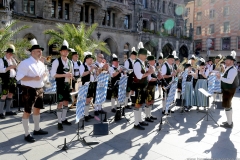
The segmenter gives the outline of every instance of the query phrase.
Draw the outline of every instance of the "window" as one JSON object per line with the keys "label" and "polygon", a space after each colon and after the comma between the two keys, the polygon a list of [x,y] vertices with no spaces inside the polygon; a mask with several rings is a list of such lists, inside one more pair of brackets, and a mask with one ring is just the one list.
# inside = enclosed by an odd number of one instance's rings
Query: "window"
{"label": "window", "polygon": [[80,16],[80,22],[84,21],[83,16],[84,18],[83,7],[81,7]]}
{"label": "window", "polygon": [[115,24],[115,13],[112,13],[112,27],[116,27]]}
{"label": "window", "polygon": [[225,6],[227,7],[224,7],[224,16],[228,16],[229,14],[229,6]]}
{"label": "window", "polygon": [[210,48],[208,49],[211,50],[215,50],[215,39],[212,39],[211,38],[212,42],[211,44],[212,44]]}
{"label": "window", "polygon": [[69,20],[69,3],[65,3],[65,20]]}
{"label": "window", "polygon": [[51,17],[54,18],[56,17],[56,1],[52,1],[51,12]]}
{"label": "window", "polygon": [[129,29],[130,27],[129,28],[130,15],[126,15],[124,21],[124,29]]}
{"label": "window", "polygon": [[58,0],[58,18],[61,19],[62,19],[62,0]]}
{"label": "window", "polygon": [[85,5],[85,22],[88,23],[89,23],[89,13],[88,15],[89,9],[89,5]]}
{"label": "window", "polygon": [[209,17],[211,19],[213,19],[215,16],[215,10],[210,10]]}
{"label": "window", "polygon": [[197,15],[197,19],[199,22],[202,18],[202,12],[198,12]]}
{"label": "window", "polygon": [[197,27],[196,31],[196,35],[201,35],[201,26]]}
{"label": "window", "polygon": [[23,0],[23,10],[25,13],[34,14],[35,14],[35,0]]}
{"label": "window", "polygon": [[147,21],[145,20],[143,20],[143,29],[147,29]]}
{"label": "window", "polygon": [[202,4],[202,0],[197,0],[197,6],[201,6]]}
{"label": "window", "polygon": [[230,41],[230,37],[226,37],[228,38],[222,38],[222,50],[230,50],[230,43],[231,45]]}
{"label": "window", "polygon": [[209,25],[209,34],[213,34],[215,32],[214,29],[214,24],[210,24],[212,25]]}
{"label": "window", "polygon": [[147,8],[147,0],[142,0],[143,8]]}
{"label": "window", "polygon": [[112,12],[108,11],[107,12],[107,25],[110,26],[110,17],[111,19],[110,13]]}
{"label": "window", "polygon": [[94,22],[94,10],[95,9],[91,8],[91,18],[90,23],[93,24]]}
{"label": "window", "polygon": [[188,16],[190,13],[190,8],[186,8],[185,13],[185,17],[189,17]]}
{"label": "window", "polygon": [[200,40],[196,40],[195,43],[195,51],[201,51],[202,49],[202,41]]}
{"label": "window", "polygon": [[224,33],[230,33],[230,27],[229,22],[224,22]]}
{"label": "window", "polygon": [[163,1],[162,4],[162,12],[165,13],[166,13],[165,6],[165,1]]}

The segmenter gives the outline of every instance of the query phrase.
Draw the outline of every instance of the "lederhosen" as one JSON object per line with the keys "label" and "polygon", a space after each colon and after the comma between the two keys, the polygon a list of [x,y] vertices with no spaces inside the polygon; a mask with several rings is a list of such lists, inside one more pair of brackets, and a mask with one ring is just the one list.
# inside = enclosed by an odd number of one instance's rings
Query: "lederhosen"
{"label": "lederhosen", "polygon": [[[132,89],[133,75],[135,73],[132,72],[131,74],[127,74],[128,78],[127,85],[127,90],[125,91],[129,92],[134,89]],[[129,65],[129,69],[133,69],[133,65],[130,59],[128,59]]]}
{"label": "lederhosen", "polygon": [[[74,80],[72,80],[72,88],[75,88],[75,84],[76,84],[78,78],[80,78],[80,73],[79,69],[74,69],[74,74]],[[78,67],[80,67],[81,63],[82,62],[78,61],[77,62]],[[77,77],[75,73],[78,72],[79,74]],[[74,64],[75,65],[73,61],[72,60],[73,65],[73,69],[74,68]]]}
{"label": "lederhosen", "polygon": [[[56,78],[57,94],[58,102],[67,101],[71,102],[71,97],[70,92],[71,92],[70,88],[70,84],[69,82],[65,82],[65,77],[60,77],[62,78]],[[57,74],[65,74],[64,71],[64,66],[62,62],[61,57],[59,58],[58,59],[59,64],[57,70]],[[69,64],[68,64],[70,68],[72,66],[70,66],[71,64],[69,58],[68,60]]]}
{"label": "lederhosen", "polygon": [[[232,84],[224,83],[225,82],[221,81],[222,94],[223,94],[222,106],[225,108],[231,108],[231,102],[234,95],[237,87],[238,87],[239,79],[238,81],[238,76],[236,75]],[[233,65],[232,67],[227,70],[224,74],[223,77],[226,78],[227,78],[229,70],[234,69]]]}
{"label": "lederhosen", "polygon": [[[9,70],[5,73],[0,73],[0,76],[2,80],[2,95],[7,95],[8,93],[12,93],[14,94],[16,90],[16,81],[15,77],[10,77],[10,70]],[[7,68],[8,67],[8,63],[3,57],[2,59],[4,64],[4,68]]]}
{"label": "lederhosen", "polygon": [[[139,80],[136,76],[137,75],[133,74],[134,75],[133,82],[133,86],[135,93],[135,99],[133,103],[137,104],[141,104],[140,105],[145,103],[146,97],[146,89],[148,82],[147,77],[145,77]],[[144,74],[146,73],[145,65],[144,67],[140,60],[137,59],[135,62],[136,63],[140,63],[141,67],[141,73]]]}
{"label": "lederhosen", "polygon": [[[155,92],[155,88],[157,84],[157,81],[149,81],[146,89],[146,102],[150,102],[149,103],[153,101],[154,100]],[[151,74],[152,79],[153,78],[157,78],[157,75],[155,73],[155,72]]]}
{"label": "lederhosen", "polygon": [[[90,82],[89,84],[88,93],[87,94],[87,98],[91,98],[94,97],[95,92],[93,91],[95,90],[94,87],[94,85],[95,87],[94,82],[91,82],[90,81],[91,73],[87,75],[82,77],[82,84],[83,86],[86,82]],[[84,63],[82,64],[84,67],[84,72],[85,72],[89,71],[87,65],[84,64]]]}
{"label": "lederhosen", "polygon": [[[166,75],[171,75],[171,71],[172,72],[170,68],[167,63],[164,63],[164,65],[165,65],[167,70]],[[172,77],[168,77],[170,78],[164,78],[168,85],[172,80]],[[169,93],[170,89],[168,89],[167,91],[167,95]],[[164,87],[164,86],[163,85],[163,87]]]}
{"label": "lederhosen", "polygon": [[[111,84],[113,88],[112,89],[112,98],[114,98],[118,97],[118,91],[119,85],[115,85],[116,81],[119,80],[120,80],[121,74],[120,72],[117,76],[111,78]],[[118,69],[115,67],[112,68],[116,71]]]}

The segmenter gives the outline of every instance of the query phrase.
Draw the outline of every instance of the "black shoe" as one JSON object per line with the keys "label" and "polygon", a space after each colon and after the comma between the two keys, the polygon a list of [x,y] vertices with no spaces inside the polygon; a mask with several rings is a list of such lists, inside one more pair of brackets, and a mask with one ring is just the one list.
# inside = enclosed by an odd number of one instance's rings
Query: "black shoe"
{"label": "black shoe", "polygon": [[135,107],[135,103],[132,103],[131,106],[134,107]]}
{"label": "black shoe", "polygon": [[101,114],[105,114],[107,112],[103,110],[99,110],[97,111]]}
{"label": "black shoe", "polygon": [[165,109],[164,111],[163,109],[162,114],[167,115],[169,115],[169,112],[165,113]]}
{"label": "black shoe", "polygon": [[88,117],[89,119],[93,119],[95,117],[89,114]]}
{"label": "black shoe", "polygon": [[62,120],[62,124],[65,125],[71,125],[71,122],[68,122],[68,120],[66,118],[63,122]]}
{"label": "black shoe", "polygon": [[28,142],[32,143],[36,141],[35,140],[30,134],[27,136],[25,136],[25,140]]}
{"label": "black shoe", "polygon": [[154,122],[151,118],[147,117],[146,116],[145,121],[150,122]]}
{"label": "black shoe", "polygon": [[63,130],[63,128],[62,123],[58,123],[58,130]]}
{"label": "black shoe", "polygon": [[94,115],[97,116],[99,115],[99,111],[94,111]]}
{"label": "black shoe", "polygon": [[171,113],[169,112],[174,113],[174,111],[170,110],[168,110],[168,113]]}
{"label": "black shoe", "polygon": [[114,113],[116,113],[116,109],[114,108],[110,110]]}
{"label": "black shoe", "polygon": [[157,117],[153,116],[151,116],[150,119],[157,120]]}
{"label": "black shoe", "polygon": [[222,122],[222,124],[227,124],[229,122],[225,121],[227,122]]}
{"label": "black shoe", "polygon": [[124,107],[127,109],[132,109],[131,106],[128,105]]}
{"label": "black shoe", "polygon": [[0,119],[5,119],[5,115],[4,114],[0,114]]}
{"label": "black shoe", "polygon": [[231,125],[227,124],[229,123],[225,123],[221,125],[220,126],[220,127],[227,128],[233,128],[233,121]]}
{"label": "black shoe", "polygon": [[35,131],[34,129],[33,135],[44,135],[49,133],[47,131],[43,131],[41,128],[39,131]]}
{"label": "black shoe", "polygon": [[89,121],[90,118],[88,116],[84,116],[84,119],[85,121]]}
{"label": "black shoe", "polygon": [[145,130],[145,128],[138,124],[139,125],[134,125],[134,128],[140,130]]}
{"label": "black shoe", "polygon": [[128,98],[128,102],[132,102],[130,98]]}
{"label": "black shoe", "polygon": [[142,126],[148,126],[148,123],[147,123],[143,121],[144,122],[140,122],[138,123]]}
{"label": "black shoe", "polygon": [[17,115],[17,113],[15,112],[9,111],[8,113],[7,111],[5,115],[8,116],[13,115]]}

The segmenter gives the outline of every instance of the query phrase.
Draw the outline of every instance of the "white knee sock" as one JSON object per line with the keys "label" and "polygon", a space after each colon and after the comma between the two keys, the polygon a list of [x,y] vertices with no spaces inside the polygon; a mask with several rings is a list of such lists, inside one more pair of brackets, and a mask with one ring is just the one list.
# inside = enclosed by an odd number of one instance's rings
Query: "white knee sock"
{"label": "white knee sock", "polygon": [[102,105],[98,105],[98,110],[102,110]]}
{"label": "white knee sock", "polygon": [[22,122],[25,133],[25,136],[28,136],[30,134],[29,131],[29,119],[22,119]]}
{"label": "white knee sock", "polygon": [[151,112],[152,110],[152,106],[154,105],[150,105],[149,108],[149,116],[151,117],[152,116]]}
{"label": "white knee sock", "polygon": [[140,122],[144,121],[142,119],[142,114],[141,116],[142,112],[142,107],[140,107],[139,110],[138,117],[139,115],[138,120]]}
{"label": "white knee sock", "polygon": [[99,110],[99,105],[94,105],[94,110],[97,111]]}
{"label": "white knee sock", "polygon": [[0,114],[3,114],[4,110],[3,111],[5,103],[5,102],[6,101],[1,99],[0,102]]}
{"label": "white knee sock", "polygon": [[111,105],[112,109],[115,108],[115,98],[111,98]]}
{"label": "white knee sock", "polygon": [[129,105],[128,104],[128,97],[126,97],[125,100],[125,106]]}
{"label": "white knee sock", "polygon": [[117,99],[117,107],[120,107],[120,104]]}
{"label": "white knee sock", "polygon": [[135,118],[134,124],[137,125],[139,124],[138,115],[139,110],[138,112],[138,110],[134,110],[134,120]]}
{"label": "white knee sock", "polygon": [[34,126],[34,130],[37,131],[41,130],[40,129],[39,125],[40,119],[40,115],[33,115]]}
{"label": "white knee sock", "polygon": [[90,104],[86,104],[85,108],[84,109],[84,115],[87,116],[89,115],[89,110]]}
{"label": "white knee sock", "polygon": [[68,110],[68,106],[63,106],[62,113],[62,120],[63,122],[66,118],[67,110]]}
{"label": "white knee sock", "polygon": [[145,107],[145,114],[146,118],[149,118],[149,107]]}
{"label": "white knee sock", "polygon": [[225,109],[225,111],[227,119],[228,124],[231,125],[232,123],[232,109],[227,111]]}
{"label": "white knee sock", "polygon": [[58,123],[62,123],[62,109],[57,109],[57,111]]}

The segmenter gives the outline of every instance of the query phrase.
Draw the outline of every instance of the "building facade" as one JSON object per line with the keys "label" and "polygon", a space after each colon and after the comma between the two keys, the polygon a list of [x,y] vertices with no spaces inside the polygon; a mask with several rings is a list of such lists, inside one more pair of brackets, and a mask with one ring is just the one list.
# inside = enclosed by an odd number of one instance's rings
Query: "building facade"
{"label": "building facade", "polygon": [[[194,7],[195,12],[194,19],[194,49],[204,57],[207,55],[207,51],[210,50],[210,54],[209,57],[214,57],[220,54],[225,56],[229,55],[233,48],[237,53],[237,58],[239,61],[240,49],[240,22],[239,15],[240,17],[239,10],[240,4],[238,0],[196,0]],[[210,44],[208,47],[208,42]]]}
{"label": "building facade", "polygon": [[[132,47],[136,47],[140,40],[143,42],[145,47],[154,55],[157,57],[161,51],[166,56],[174,50],[176,50],[180,58],[187,57],[193,52],[191,37],[185,35],[184,22],[182,14],[184,11],[184,5],[181,0],[20,0],[16,1],[12,0],[8,4],[4,4],[3,1],[0,1],[2,12],[11,12],[11,18],[19,21],[18,25],[28,25],[33,27],[21,32],[15,38],[26,38],[30,40],[33,38],[37,39],[39,44],[45,48],[44,55],[53,55],[57,54],[54,45],[48,47],[48,44],[50,37],[44,34],[44,30],[51,29],[55,29],[56,23],[72,23],[77,25],[81,22],[85,22],[88,26],[94,23],[98,23],[98,27],[96,31],[92,36],[94,39],[98,39],[106,42],[112,54],[116,53],[122,62],[123,60],[123,55],[130,53]],[[106,59],[110,60],[109,55]]]}

